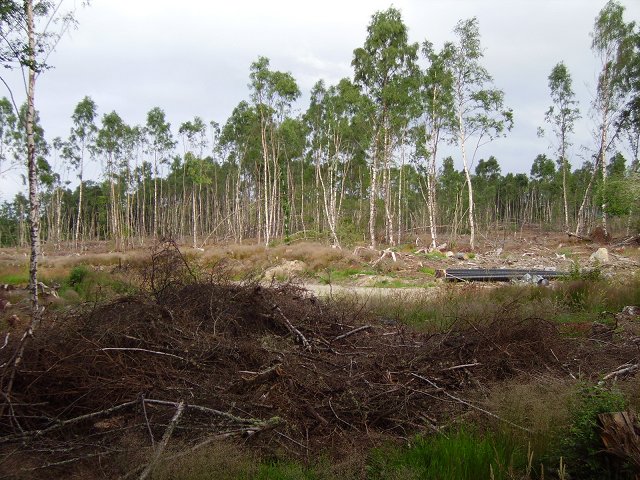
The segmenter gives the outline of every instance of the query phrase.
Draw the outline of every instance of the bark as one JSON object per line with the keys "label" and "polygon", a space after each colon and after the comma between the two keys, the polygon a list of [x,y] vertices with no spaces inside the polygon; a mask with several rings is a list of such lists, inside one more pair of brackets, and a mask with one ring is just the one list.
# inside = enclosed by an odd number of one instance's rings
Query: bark
{"label": "bark", "polygon": [[466,154],[465,144],[466,138],[464,129],[462,126],[462,119],[459,114],[460,129],[459,132],[459,139],[461,147],[461,152],[463,163],[465,177],[468,189],[468,201],[469,199],[468,215],[470,230],[470,247],[473,251],[475,247],[475,225],[474,212],[473,189]]}
{"label": "bark", "polygon": [[30,257],[29,267],[30,279],[31,317],[31,331],[35,331],[41,321],[41,313],[38,300],[38,291],[37,278],[38,260],[40,252],[39,225],[40,208],[38,194],[38,187],[34,125],[35,117],[35,84],[36,80],[35,61],[36,46],[35,41],[33,5],[31,1],[26,1],[27,26],[29,58],[30,64],[28,74],[26,130],[29,194],[30,207],[29,209]]}
{"label": "bark", "polygon": [[82,151],[81,155],[79,169],[79,181],[80,179],[79,188],[79,193],[77,215],[75,235],[75,248],[77,249],[81,242],[80,235],[82,220],[82,212],[83,190],[83,158],[84,153]]}

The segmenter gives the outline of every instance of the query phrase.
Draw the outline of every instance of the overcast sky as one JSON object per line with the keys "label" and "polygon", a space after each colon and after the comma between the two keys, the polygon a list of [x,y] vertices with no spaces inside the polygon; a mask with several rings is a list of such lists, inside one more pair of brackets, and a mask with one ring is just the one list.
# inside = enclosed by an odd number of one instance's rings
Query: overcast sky
{"label": "overcast sky", "polygon": [[[237,0],[231,1],[181,0],[92,0],[90,7],[77,10],[78,28],[64,37],[49,61],[55,68],[43,73],[38,82],[36,103],[48,138],[68,136],[72,109],[86,94],[94,98],[101,116],[115,109],[128,124],[144,124],[147,112],[156,105],[164,109],[173,127],[196,116],[224,123],[235,106],[248,96],[249,65],[261,55],[271,59],[271,68],[291,72],[304,94],[296,107],[299,114],[306,108],[311,87],[320,78],[330,84],[352,74],[351,63],[353,50],[363,45],[372,13],[392,6],[387,0],[325,0],[321,3],[286,0]],[[547,78],[554,64],[564,60],[573,78],[583,117],[576,133],[573,165],[581,164],[579,145],[590,146],[592,124],[588,114],[599,67],[590,49],[590,35],[595,17],[606,1],[602,0],[396,0],[392,5],[400,9],[412,42],[432,41],[437,47],[454,38],[452,31],[458,20],[478,16],[485,57],[484,64],[494,78],[495,86],[505,91],[505,103],[514,110],[515,126],[510,135],[483,148],[478,158],[496,155],[504,172],[528,172],[537,153],[550,153],[548,140],[537,138],[536,129],[543,124],[544,113],[550,104]],[[14,174],[0,179],[0,198],[7,199],[22,187]],[[626,20],[640,20],[640,1],[624,0]],[[24,98],[16,87],[19,102]]]}

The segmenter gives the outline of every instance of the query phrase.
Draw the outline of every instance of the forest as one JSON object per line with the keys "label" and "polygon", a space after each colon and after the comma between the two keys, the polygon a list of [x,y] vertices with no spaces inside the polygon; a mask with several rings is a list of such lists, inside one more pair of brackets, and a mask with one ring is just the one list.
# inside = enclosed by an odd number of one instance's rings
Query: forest
{"label": "forest", "polygon": [[[515,231],[531,225],[583,234],[598,225],[625,233],[637,231],[639,214],[638,147],[640,136],[640,35],[634,22],[626,22],[622,5],[609,1],[594,23],[591,48],[601,65],[592,105],[579,105],[575,98],[573,77],[562,61],[550,67],[548,108],[539,128],[540,155],[520,162],[531,165],[529,175],[502,172],[500,160],[491,155],[491,143],[507,135],[517,117],[483,64],[480,27],[476,18],[459,21],[451,39],[438,52],[430,42],[411,43],[400,12],[393,7],[373,14],[365,43],[353,51],[353,76],[330,85],[318,80],[303,113],[294,116],[292,107],[302,94],[295,78],[289,73],[271,69],[269,58],[259,57],[249,66],[248,93],[223,124],[196,117],[175,126],[170,125],[161,106],[149,109],[145,125],[130,125],[115,110],[100,116],[97,104],[87,96],[69,111],[72,125],[68,137],[48,139],[36,120],[35,131],[42,241],[58,246],[111,239],[118,249],[139,245],[147,238],[175,238],[198,247],[206,243],[254,241],[260,243],[301,238],[325,240],[335,245],[359,243],[396,245],[427,233],[435,247],[439,235],[471,234],[471,248],[477,232],[504,226]],[[5,97],[0,102],[0,173],[26,165],[25,128],[26,104],[19,108]],[[20,194],[0,206],[0,244],[24,246],[28,243],[28,196]],[[572,145],[575,122],[583,116],[590,116],[596,125],[591,145]],[[63,171],[53,171],[51,164],[77,175],[78,182],[62,182]],[[462,170],[456,170],[454,160],[462,160]]]}

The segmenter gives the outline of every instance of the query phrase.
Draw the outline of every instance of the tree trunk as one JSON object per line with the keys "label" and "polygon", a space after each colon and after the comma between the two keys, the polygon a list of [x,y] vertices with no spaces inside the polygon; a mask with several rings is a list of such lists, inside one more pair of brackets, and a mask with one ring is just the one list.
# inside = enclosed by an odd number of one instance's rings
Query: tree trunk
{"label": "tree trunk", "polygon": [[[461,147],[461,152],[463,163],[465,177],[468,189],[468,199],[469,201],[468,214],[470,230],[470,249],[474,251],[475,245],[475,225],[474,212],[473,191],[470,173],[466,156],[466,152],[465,145],[466,137],[464,129],[460,126],[459,139]],[[462,124],[462,119],[459,114],[459,120],[461,126]]]}
{"label": "tree trunk", "polygon": [[33,3],[29,0],[25,2],[27,18],[29,61],[27,96],[27,108],[26,125],[29,198],[30,206],[29,210],[30,256],[29,268],[30,278],[31,316],[30,329],[32,333],[39,325],[41,318],[41,313],[38,300],[38,290],[37,279],[38,259],[40,251],[39,226],[40,205],[39,204],[34,125],[35,117],[35,84],[36,80],[35,61],[36,46],[35,41]]}
{"label": "tree trunk", "polygon": [[81,155],[80,164],[79,178],[80,182],[79,185],[79,194],[78,203],[77,216],[75,236],[75,248],[77,249],[81,242],[80,235],[82,220],[82,211],[83,189],[83,152]]}

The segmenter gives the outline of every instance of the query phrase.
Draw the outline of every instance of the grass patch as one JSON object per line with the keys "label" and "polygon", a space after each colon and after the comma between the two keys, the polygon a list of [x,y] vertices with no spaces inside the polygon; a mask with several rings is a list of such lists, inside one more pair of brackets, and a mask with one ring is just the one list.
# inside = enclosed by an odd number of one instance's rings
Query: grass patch
{"label": "grass patch", "polygon": [[425,267],[420,267],[418,270],[419,272],[427,275],[433,277],[435,277],[435,269],[430,267]]}
{"label": "grass patch", "polygon": [[526,453],[519,450],[507,436],[496,433],[486,432],[482,434],[461,428],[443,435],[417,438],[409,447],[391,450],[387,449],[374,451],[367,479],[424,479],[443,480],[512,479],[512,472],[523,467],[526,461]]}
{"label": "grass patch", "polygon": [[60,295],[64,298],[73,303],[76,301],[89,301],[102,300],[116,296],[131,294],[137,292],[137,287],[128,280],[115,274],[96,270],[86,265],[77,265],[71,269],[66,279],[63,280],[60,290]]}
{"label": "grass patch", "polygon": [[[437,294],[413,295],[388,295],[383,298],[372,298],[367,300],[366,309],[373,315],[409,325],[422,331],[436,331],[448,328],[456,322],[481,325],[498,320],[520,321],[533,318],[557,323],[564,333],[578,336],[589,333],[591,322],[610,323],[614,317],[609,313],[620,312],[625,305],[640,305],[640,278],[622,283],[582,280],[556,282],[552,288],[542,288],[537,286],[507,285],[499,287],[488,287],[480,284],[458,285],[446,285]],[[395,279],[377,282],[376,287],[403,287],[414,286]]]}
{"label": "grass patch", "polygon": [[28,272],[26,273],[9,273],[0,275],[0,284],[18,285],[25,284],[29,284],[29,276]]}
{"label": "grass patch", "polygon": [[423,254],[424,258],[431,260],[442,260],[447,258],[447,256],[443,253],[439,251],[436,250],[434,251]]}
{"label": "grass patch", "polygon": [[374,283],[372,287],[379,288],[402,288],[413,287],[414,285],[399,279],[384,279]]}
{"label": "grass patch", "polygon": [[328,269],[319,276],[319,281],[324,284],[338,283],[353,280],[357,277],[364,276],[377,275],[376,271],[368,268],[349,267],[342,269]]}

